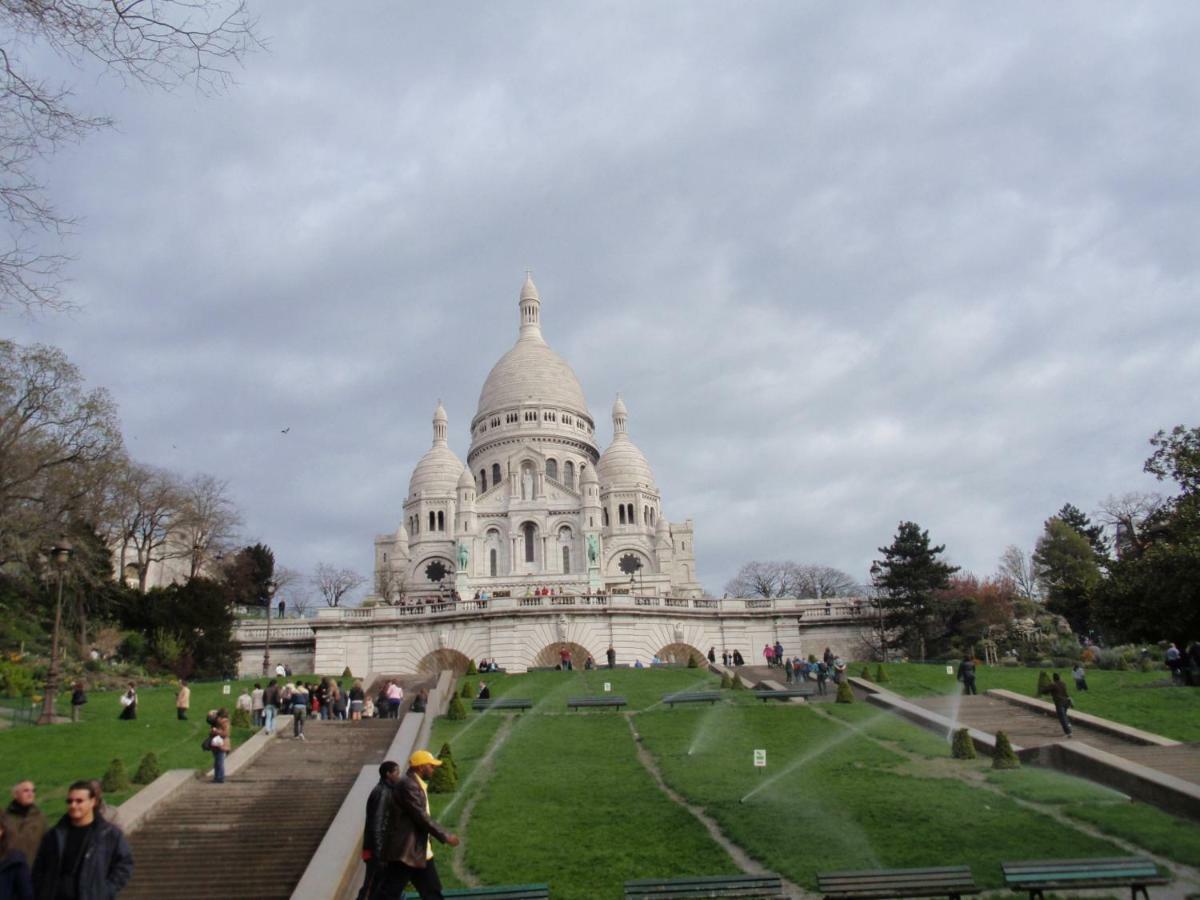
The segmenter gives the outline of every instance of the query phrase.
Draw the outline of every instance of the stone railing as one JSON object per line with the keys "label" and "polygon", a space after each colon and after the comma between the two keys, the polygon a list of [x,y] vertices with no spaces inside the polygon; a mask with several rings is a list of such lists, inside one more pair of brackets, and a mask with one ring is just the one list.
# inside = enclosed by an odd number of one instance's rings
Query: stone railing
{"label": "stone railing", "polygon": [[[271,643],[279,643],[311,641],[314,637],[314,630],[307,624],[288,624],[290,625],[272,626],[270,630]],[[239,642],[258,643],[265,642],[268,628],[264,625],[239,623],[235,630],[234,637]]]}

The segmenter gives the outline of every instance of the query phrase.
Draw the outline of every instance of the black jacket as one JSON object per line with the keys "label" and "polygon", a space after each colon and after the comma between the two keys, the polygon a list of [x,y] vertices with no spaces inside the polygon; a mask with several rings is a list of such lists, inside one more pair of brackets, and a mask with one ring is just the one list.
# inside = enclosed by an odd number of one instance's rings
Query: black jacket
{"label": "black jacket", "polygon": [[33,900],[34,897],[30,870],[24,854],[19,850],[11,850],[0,861],[0,898],[16,900]]}
{"label": "black jacket", "polygon": [[[78,900],[111,900],[116,897],[130,879],[133,869],[133,855],[121,829],[96,814],[95,824],[81,852],[78,874]],[[67,831],[71,826],[68,818],[64,815],[55,827],[49,830],[43,838],[33,870],[36,900],[54,900],[60,875],[60,862],[67,840]]]}
{"label": "black jacket", "polygon": [[430,817],[426,809],[426,793],[417,781],[414,772],[410,769],[391,790],[387,826],[384,842],[382,860],[386,862],[398,861],[411,868],[426,868],[426,853],[430,834],[445,844],[450,834]]}
{"label": "black jacket", "polygon": [[366,804],[366,816],[363,841],[363,850],[371,851],[373,859],[378,860],[382,858],[384,839],[386,835],[390,814],[392,784],[382,777],[379,782],[371,791]]}

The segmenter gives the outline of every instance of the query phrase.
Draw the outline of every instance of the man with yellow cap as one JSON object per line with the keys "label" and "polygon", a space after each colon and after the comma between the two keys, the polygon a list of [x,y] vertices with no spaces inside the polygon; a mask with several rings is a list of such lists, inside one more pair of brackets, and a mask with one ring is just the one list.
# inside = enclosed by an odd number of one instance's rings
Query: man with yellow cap
{"label": "man with yellow cap", "polygon": [[399,900],[405,887],[411,882],[422,900],[443,900],[442,888],[433,857],[430,835],[453,847],[459,844],[459,836],[448,832],[430,817],[427,793],[427,782],[441,762],[426,750],[417,750],[410,756],[408,769],[392,789],[381,860],[386,864],[378,896],[382,900]]}

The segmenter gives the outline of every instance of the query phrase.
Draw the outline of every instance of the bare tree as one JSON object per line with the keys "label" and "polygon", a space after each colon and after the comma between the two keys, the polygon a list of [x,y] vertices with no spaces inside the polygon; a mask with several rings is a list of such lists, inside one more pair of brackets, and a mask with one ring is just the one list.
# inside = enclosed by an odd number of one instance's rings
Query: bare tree
{"label": "bare tree", "polygon": [[756,597],[769,598],[786,596],[789,585],[785,563],[753,561],[743,565],[735,576],[727,584],[725,589],[727,593],[735,597]]}
{"label": "bare tree", "polygon": [[1018,596],[1028,602],[1041,601],[1042,593],[1035,566],[1031,557],[1015,545],[1009,545],[1004,551],[999,561],[998,576],[1011,582]]}
{"label": "bare tree", "polygon": [[231,548],[242,521],[240,514],[227,494],[228,482],[201,473],[181,486],[181,505],[174,524],[177,532],[177,539],[186,544],[186,554],[189,561],[189,580],[197,576],[205,564],[215,556]]}
{"label": "bare tree", "polygon": [[818,599],[861,595],[863,589],[850,575],[835,568],[822,565],[786,563],[787,595],[799,598],[814,598]]}
{"label": "bare tree", "polygon": [[1161,526],[1170,506],[1169,500],[1160,494],[1152,492],[1132,492],[1117,496],[1109,496],[1100,506],[1097,518],[1114,531],[1114,544],[1119,558],[1129,556],[1140,557],[1151,543],[1150,536],[1157,526]]}
{"label": "bare tree", "polygon": [[54,209],[35,173],[40,161],[66,143],[79,141],[91,131],[111,125],[109,118],[87,116],[71,108],[71,89],[38,77],[21,58],[23,52],[35,61],[47,51],[80,67],[93,62],[125,82],[163,88],[191,80],[201,92],[227,87],[241,58],[258,44],[254,22],[240,0],[25,0],[0,3],[0,209],[10,225],[8,246],[0,249],[0,308],[16,305],[27,309],[64,306],[58,280],[66,259],[59,251],[42,252],[39,242],[69,229],[73,223]]}
{"label": "bare tree", "polygon": [[119,563],[122,579],[127,564],[136,566],[139,592],[146,593],[150,569],[153,564],[187,556],[190,549],[186,541],[181,541],[176,530],[177,521],[183,504],[183,494],[178,479],[168,471],[134,463],[127,470],[124,487],[124,510],[119,549]]}
{"label": "bare tree", "polygon": [[37,345],[25,347],[0,339],[0,564],[26,563],[57,537],[70,521],[92,511],[92,505],[124,456],[115,407],[104,390],[85,391],[79,371],[59,349]]}
{"label": "bare tree", "polygon": [[389,565],[385,565],[375,571],[375,592],[385,604],[392,605],[404,596],[407,580],[405,571],[396,569]]}
{"label": "bare tree", "polygon": [[348,594],[368,582],[365,577],[348,568],[339,568],[321,561],[316,567],[311,580],[312,585],[318,592],[328,607],[339,607]]}

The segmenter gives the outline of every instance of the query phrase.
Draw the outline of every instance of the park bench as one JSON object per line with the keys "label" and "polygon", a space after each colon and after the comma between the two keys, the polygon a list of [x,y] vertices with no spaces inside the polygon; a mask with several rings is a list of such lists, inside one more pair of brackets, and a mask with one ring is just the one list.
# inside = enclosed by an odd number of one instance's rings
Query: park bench
{"label": "park bench", "polygon": [[707,702],[714,704],[721,699],[721,691],[699,691],[697,692],[679,692],[666,694],[662,696],[661,702],[668,704],[672,707],[677,703],[688,703]]}
{"label": "park bench", "polygon": [[522,885],[468,888],[449,889],[443,890],[443,896],[447,898],[479,898],[479,900],[523,900],[548,900],[549,894],[548,885],[543,883]]}
{"label": "park bench", "polygon": [[813,696],[816,692],[816,686],[804,686],[795,688],[779,689],[756,689],[754,693],[756,697],[764,702],[768,700],[787,700],[795,698],[807,698]]}
{"label": "park bench", "polygon": [[777,875],[727,875],[673,879],[643,879],[628,881],[624,883],[624,899],[629,900],[688,900],[692,898],[762,898],[766,900],[781,900],[787,896],[784,892],[781,878]]}
{"label": "park bench", "polygon": [[476,699],[472,701],[472,709],[478,711],[491,710],[517,709],[521,710],[532,709],[533,701],[529,699],[500,697],[501,698]]}
{"label": "park bench", "polygon": [[624,697],[616,696],[606,696],[604,697],[591,697],[569,698],[566,702],[568,709],[574,709],[594,707],[615,707],[619,708],[628,704]]}
{"label": "park bench", "polygon": [[1136,898],[1139,892],[1148,899],[1147,886],[1166,884],[1169,879],[1160,875],[1154,861],[1139,857],[1122,858],[1107,858],[1006,862],[1002,864],[1006,885],[1012,892],[1027,892],[1030,898],[1042,898],[1046,890],[1057,891],[1090,888],[1109,888],[1130,887],[1132,898]]}
{"label": "park bench", "polygon": [[843,871],[818,874],[818,891],[828,900],[883,900],[887,898],[943,896],[953,898],[980,893],[968,866],[878,870]]}

